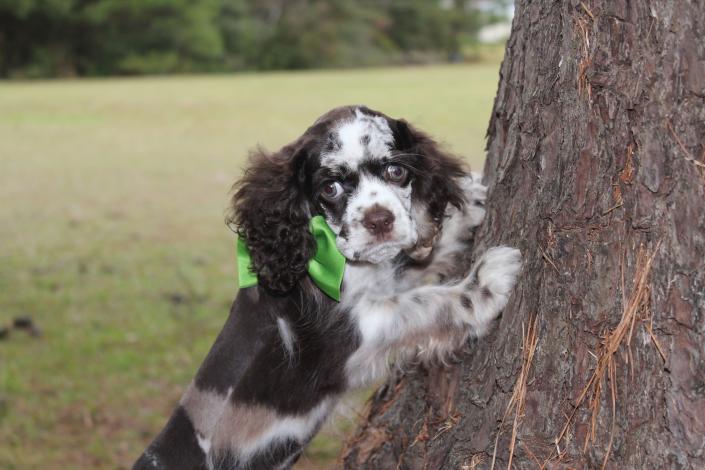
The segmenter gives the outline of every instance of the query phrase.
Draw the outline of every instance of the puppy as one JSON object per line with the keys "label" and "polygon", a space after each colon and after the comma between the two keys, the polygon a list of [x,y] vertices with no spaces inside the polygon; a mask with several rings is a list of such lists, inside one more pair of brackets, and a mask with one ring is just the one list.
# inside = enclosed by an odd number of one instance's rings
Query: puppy
{"label": "puppy", "polygon": [[[507,302],[520,268],[520,252],[502,246],[487,250],[464,280],[444,282],[484,215],[485,189],[457,158],[443,152],[433,140],[403,120],[396,120],[361,105],[336,108],[321,117],[300,137],[274,154],[258,149],[233,196],[231,220],[248,251],[251,274],[256,275],[256,285],[240,289],[232,307],[229,318],[168,423],[135,464],[136,469],[290,469],[345,391],[382,379],[393,361],[419,355],[426,361],[442,360],[463,345],[469,335],[482,336]],[[346,262],[338,301],[325,293],[306,270],[318,247],[310,226],[313,217],[322,216],[335,237],[335,244]]]}

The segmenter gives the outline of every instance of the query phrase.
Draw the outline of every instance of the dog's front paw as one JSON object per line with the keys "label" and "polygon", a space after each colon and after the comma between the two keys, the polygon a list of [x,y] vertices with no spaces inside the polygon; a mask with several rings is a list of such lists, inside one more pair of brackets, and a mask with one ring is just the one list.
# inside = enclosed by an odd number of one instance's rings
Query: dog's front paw
{"label": "dog's front paw", "polygon": [[517,277],[521,267],[521,252],[517,249],[504,246],[500,246],[491,248],[484,253],[478,263],[477,270],[477,283],[485,295],[492,295],[501,306],[498,308],[503,308],[516,282]]}
{"label": "dog's front paw", "polygon": [[484,333],[491,322],[501,311],[506,305],[517,280],[521,267],[521,254],[519,250],[503,246],[488,249],[477,262],[473,271],[461,284],[464,290],[469,294],[468,298],[472,300],[472,323],[477,335]]}

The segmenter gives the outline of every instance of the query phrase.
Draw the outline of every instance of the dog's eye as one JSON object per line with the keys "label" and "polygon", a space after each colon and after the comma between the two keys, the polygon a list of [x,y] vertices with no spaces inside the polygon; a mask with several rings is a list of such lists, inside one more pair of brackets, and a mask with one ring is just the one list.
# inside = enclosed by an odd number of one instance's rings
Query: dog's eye
{"label": "dog's eye", "polygon": [[391,182],[398,183],[402,183],[405,179],[407,174],[407,170],[403,167],[395,164],[391,164],[386,167],[385,174],[385,179]]}
{"label": "dog's eye", "polygon": [[343,195],[344,191],[342,186],[339,182],[330,182],[324,185],[321,190],[321,194],[323,198],[329,201],[334,201],[338,199]]}

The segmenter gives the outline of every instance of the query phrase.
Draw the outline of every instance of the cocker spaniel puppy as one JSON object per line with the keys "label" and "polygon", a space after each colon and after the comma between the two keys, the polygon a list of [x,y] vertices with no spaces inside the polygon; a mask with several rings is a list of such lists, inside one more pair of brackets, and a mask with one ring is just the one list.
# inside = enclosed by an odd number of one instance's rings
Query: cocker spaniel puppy
{"label": "cocker spaniel puppy", "polygon": [[[392,361],[419,355],[426,360],[443,359],[463,345],[469,335],[482,335],[507,302],[520,268],[520,252],[512,248],[498,247],[487,250],[464,280],[444,280],[484,216],[485,189],[457,158],[443,152],[431,138],[402,120],[396,120],[361,105],[336,108],[318,119],[302,136],[272,155],[260,149],[252,155],[251,165],[238,185],[232,201],[232,222],[236,224],[246,268],[253,283],[240,289],[224,327],[167,424],[135,464],[137,469],[289,469],[345,392],[383,378]],[[314,273],[319,252],[323,253],[323,272],[333,260],[330,272]],[[313,221],[318,220],[322,231],[316,236]]]}

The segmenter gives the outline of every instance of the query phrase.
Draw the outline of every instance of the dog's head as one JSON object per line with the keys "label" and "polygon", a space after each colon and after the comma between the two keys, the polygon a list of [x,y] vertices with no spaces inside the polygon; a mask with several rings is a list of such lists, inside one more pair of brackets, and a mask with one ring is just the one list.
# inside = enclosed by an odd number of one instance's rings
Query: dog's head
{"label": "dog's head", "polygon": [[253,269],[262,285],[276,292],[288,292],[305,272],[307,263],[315,251],[315,242],[307,227],[312,216],[322,214],[337,235],[338,248],[348,260],[355,262],[380,263],[393,259],[403,251],[416,259],[427,255],[438,232],[448,203],[461,208],[464,202],[463,193],[456,180],[465,174],[461,161],[442,151],[432,139],[403,120],[396,120],[363,106],[347,106],[332,110],[321,117],[298,139],[273,155],[260,150],[253,153],[251,163],[233,197],[232,221],[250,249]]}

